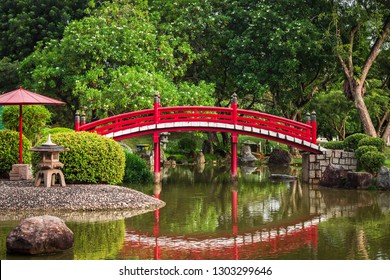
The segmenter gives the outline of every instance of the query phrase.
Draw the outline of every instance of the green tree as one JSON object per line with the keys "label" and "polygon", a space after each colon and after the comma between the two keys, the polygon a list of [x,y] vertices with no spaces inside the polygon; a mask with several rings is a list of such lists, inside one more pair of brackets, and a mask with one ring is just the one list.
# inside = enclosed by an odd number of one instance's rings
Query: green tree
{"label": "green tree", "polygon": [[[340,0],[332,2],[333,14],[333,22],[335,37],[335,52],[345,76],[344,91],[347,98],[353,101],[366,134],[372,136],[378,136],[376,131],[364,98],[366,92],[367,82],[371,70],[382,49],[387,47],[385,47],[390,29],[390,7],[387,1],[379,0],[375,0],[365,1],[361,0],[345,1]],[[390,130],[387,127],[386,131]]]}
{"label": "green tree", "polygon": [[0,5],[1,16],[0,19],[0,58],[7,57],[13,60],[21,60],[31,53],[36,45],[39,41],[47,41],[54,38],[61,39],[64,28],[68,25],[70,20],[80,18],[85,15],[84,10],[88,5],[98,1],[83,0],[75,1],[43,0],[38,1],[18,0],[1,0]]}
{"label": "green tree", "polygon": [[341,90],[331,90],[328,92],[320,92],[313,100],[310,105],[311,110],[316,110],[317,116],[318,134],[326,137],[330,139],[334,136],[337,136],[343,140],[350,134],[360,131],[361,126],[359,122],[357,121],[358,117],[351,101],[345,99]]}
{"label": "green tree", "polygon": [[[51,118],[51,114],[47,108],[41,105],[33,105],[29,106],[22,106],[23,120],[23,134],[34,144],[39,138],[41,132],[45,126],[49,123]],[[2,120],[4,125],[6,129],[12,130],[19,131],[19,112],[20,114],[19,106],[5,106],[2,113]]]}
{"label": "green tree", "polygon": [[0,59],[0,94],[2,94],[9,91],[17,89],[19,82],[18,72],[19,62],[17,61],[11,61],[11,59],[7,57],[3,57],[5,58]]}
{"label": "green tree", "polygon": [[330,46],[323,34],[323,30],[326,23],[324,16],[328,7],[324,1],[289,1],[259,1],[247,8],[247,2],[240,3],[242,13],[241,17],[245,18],[246,25],[242,33],[230,42],[232,54],[234,54],[234,60],[233,64],[237,78],[237,83],[245,94],[257,94],[257,102],[261,101],[268,105],[269,112],[293,119],[299,119],[299,115],[302,109],[310,102],[314,95],[330,81],[333,67],[333,62],[330,53]]}
{"label": "green tree", "polygon": [[199,97],[206,105],[210,103],[213,92],[213,86],[200,82],[189,86],[181,85],[177,86],[174,82],[174,78],[183,74],[182,68],[191,61],[176,60],[174,54],[179,50],[185,53],[190,51],[171,44],[172,38],[168,36],[159,36],[156,28],[150,19],[145,1],[138,1],[134,5],[128,1],[122,1],[108,4],[82,20],[71,22],[65,30],[63,39],[50,41],[44,48],[40,48],[21,63],[22,72],[30,74],[24,76],[25,82],[33,85],[37,90],[48,93],[54,97],[66,102],[72,111],[83,107],[88,109],[91,119],[95,119],[132,110],[137,110],[152,107],[153,95],[160,92],[164,106],[180,104],[182,99],[187,100],[188,96],[197,93]]}

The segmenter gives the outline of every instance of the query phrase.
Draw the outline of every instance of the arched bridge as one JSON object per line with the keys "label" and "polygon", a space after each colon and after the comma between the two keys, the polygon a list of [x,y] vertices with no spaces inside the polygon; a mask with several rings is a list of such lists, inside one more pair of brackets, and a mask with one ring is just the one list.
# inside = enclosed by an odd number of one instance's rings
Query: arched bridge
{"label": "arched bridge", "polygon": [[[293,146],[312,153],[321,153],[321,149],[316,143],[316,119],[315,114],[309,115],[307,117],[306,123],[297,122],[289,119],[255,111],[239,109],[237,105],[237,97],[233,95],[230,108],[201,106],[160,107],[160,98],[156,94],[154,102],[154,108],[121,114],[89,123],[85,123],[85,119],[80,122],[80,117],[76,115],[75,131],[88,131],[97,133],[118,140],[134,137],[147,134],[154,134],[155,155],[159,154],[159,133],[164,132],[187,131],[207,131],[226,132],[232,134],[232,165],[235,164],[235,156],[237,152],[237,139],[239,134],[248,135],[271,140]],[[160,158],[155,158],[155,164],[160,161]],[[234,165],[232,171],[233,175],[235,174]]]}

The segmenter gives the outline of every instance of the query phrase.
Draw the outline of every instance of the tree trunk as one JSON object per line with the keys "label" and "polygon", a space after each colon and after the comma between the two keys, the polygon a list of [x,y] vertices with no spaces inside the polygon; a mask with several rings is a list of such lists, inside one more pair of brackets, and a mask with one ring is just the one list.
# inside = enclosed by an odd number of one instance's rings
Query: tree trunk
{"label": "tree trunk", "polygon": [[367,135],[370,136],[376,137],[377,135],[375,128],[373,124],[367,108],[365,103],[361,92],[362,88],[361,86],[357,86],[353,91],[354,95],[354,104],[359,114],[360,119],[362,123],[363,127],[364,130]]}
{"label": "tree trunk", "polygon": [[389,143],[390,141],[389,136],[390,138],[390,121],[389,121],[383,134],[382,135],[382,139],[386,142],[384,143]]}

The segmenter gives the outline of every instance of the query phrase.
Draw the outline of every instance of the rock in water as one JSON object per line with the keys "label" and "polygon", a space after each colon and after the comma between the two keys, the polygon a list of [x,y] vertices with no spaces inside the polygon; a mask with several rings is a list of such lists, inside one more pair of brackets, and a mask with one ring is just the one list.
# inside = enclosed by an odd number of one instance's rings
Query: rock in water
{"label": "rock in water", "polygon": [[268,162],[268,164],[281,165],[288,165],[291,163],[292,159],[292,158],[291,154],[287,151],[278,149],[274,149],[271,153]]}
{"label": "rock in water", "polygon": [[347,174],[346,187],[348,188],[367,189],[371,186],[372,181],[373,177],[372,174],[365,172],[348,172]]}
{"label": "rock in water", "polygon": [[65,225],[64,221],[57,217],[46,215],[42,216],[38,216],[25,219],[14,229],[10,233],[7,237],[6,242],[7,253],[29,254],[31,255],[60,252],[70,248],[73,246],[73,232]]}
{"label": "rock in water", "polygon": [[324,172],[320,181],[320,185],[322,186],[331,187],[336,187],[336,188],[345,186],[346,179],[348,171],[342,167],[329,164],[326,168]]}
{"label": "rock in water", "polygon": [[390,169],[386,167],[382,166],[379,171],[377,177],[377,184],[379,188],[384,189],[390,189]]}

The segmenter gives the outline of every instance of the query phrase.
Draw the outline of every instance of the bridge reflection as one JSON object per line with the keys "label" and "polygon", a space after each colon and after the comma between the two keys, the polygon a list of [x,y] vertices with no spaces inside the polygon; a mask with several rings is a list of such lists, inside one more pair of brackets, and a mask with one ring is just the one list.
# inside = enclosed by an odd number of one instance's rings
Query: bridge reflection
{"label": "bridge reflection", "polygon": [[[173,259],[177,260],[184,259],[210,259],[214,260],[221,259],[225,260],[234,259],[258,259],[259,255],[263,258],[273,258],[274,255],[280,256],[286,252],[308,246],[315,249],[318,243],[318,225],[320,218],[313,215],[304,220],[298,221],[292,221],[276,227],[269,227],[240,233],[238,221],[238,189],[237,185],[231,185],[231,218],[232,222],[231,227],[231,233],[223,236],[216,237],[197,235],[189,237],[181,236],[168,236],[160,235],[160,209],[154,211],[154,217],[153,234],[135,231],[127,231],[123,248],[121,253],[122,257],[131,256],[132,258],[147,259]],[[161,184],[155,184],[154,191],[154,196],[160,200]]]}

